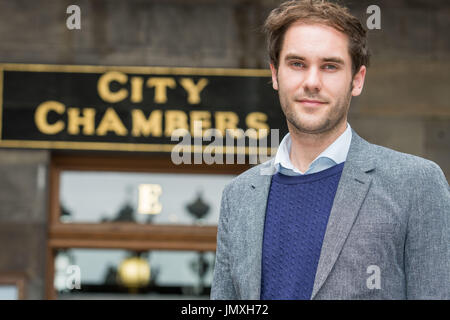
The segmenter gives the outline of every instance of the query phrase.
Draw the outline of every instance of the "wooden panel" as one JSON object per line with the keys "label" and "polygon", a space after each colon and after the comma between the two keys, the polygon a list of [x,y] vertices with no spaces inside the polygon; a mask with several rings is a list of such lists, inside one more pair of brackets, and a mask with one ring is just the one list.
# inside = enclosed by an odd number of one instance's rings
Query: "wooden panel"
{"label": "wooden panel", "polygon": [[60,153],[52,155],[52,163],[55,168],[69,170],[117,171],[148,172],[181,173],[228,174],[239,174],[250,168],[251,164],[214,164],[210,165],[202,164],[183,164],[177,165],[173,163],[169,155],[136,156],[131,157],[118,154],[114,155],[86,155]]}
{"label": "wooden panel", "polygon": [[25,290],[26,282],[26,278],[25,274],[21,273],[18,273],[12,272],[10,273],[0,273],[0,284],[3,285],[11,285],[16,287],[18,294],[18,299],[20,300],[24,300],[26,296]]}
{"label": "wooden panel", "polygon": [[54,287],[54,264],[55,252],[50,246],[51,239],[49,239],[49,244],[46,251],[46,268],[45,289],[45,295],[46,299],[51,300],[57,299],[56,298],[56,293]]}
{"label": "wooden panel", "polygon": [[97,248],[114,248],[148,250],[152,249],[187,250],[215,250],[217,230],[217,227],[211,226],[175,226],[153,225],[141,225],[129,223],[103,223],[90,225],[82,224],[59,224],[51,226],[49,232],[50,239],[49,243],[52,248],[62,247],[67,248],[71,246],[76,247]]}
{"label": "wooden panel", "polygon": [[119,249],[139,251],[160,250],[173,250],[206,251],[215,251],[216,247],[215,243],[207,242],[200,242],[186,241],[182,242],[176,241],[168,241],[148,240],[142,241],[128,240],[118,240],[86,239],[53,239],[48,242],[51,248],[78,248],[99,249],[97,248],[106,249]]}

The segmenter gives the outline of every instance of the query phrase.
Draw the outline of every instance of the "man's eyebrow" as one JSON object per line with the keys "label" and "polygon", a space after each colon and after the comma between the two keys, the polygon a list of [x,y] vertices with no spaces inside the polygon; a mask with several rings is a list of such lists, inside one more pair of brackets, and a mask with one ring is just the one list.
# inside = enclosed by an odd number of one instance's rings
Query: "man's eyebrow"
{"label": "man's eyebrow", "polygon": [[345,64],[344,60],[338,57],[325,57],[327,58],[323,58],[322,61],[327,62],[332,62],[343,65]]}
{"label": "man's eyebrow", "polygon": [[[343,65],[345,65],[345,63],[343,59],[339,57],[324,57],[326,58],[322,58],[321,61],[326,62],[331,62]],[[284,59],[287,60],[297,60],[306,61],[307,59],[305,57],[294,54],[287,54]]]}
{"label": "man's eyebrow", "polygon": [[294,60],[292,59],[299,60],[305,60],[307,59],[301,56],[299,56],[295,54],[288,54],[285,56],[285,60]]}

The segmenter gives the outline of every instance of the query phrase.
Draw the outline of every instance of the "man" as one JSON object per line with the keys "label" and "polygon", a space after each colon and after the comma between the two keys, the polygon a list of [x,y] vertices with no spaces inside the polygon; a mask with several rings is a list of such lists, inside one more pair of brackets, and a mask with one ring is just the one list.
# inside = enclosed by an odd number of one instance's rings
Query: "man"
{"label": "man", "polygon": [[369,59],[365,31],[358,20],[343,7],[323,1],[289,1],[272,11],[265,23],[274,89],[278,91],[281,106],[287,121],[289,134],[284,137],[274,158],[243,173],[226,186],[223,192],[217,240],[216,260],[211,295],[212,299],[450,299],[450,194],[448,184],[440,168],[434,162],[368,143],[354,132],[346,121],[351,97],[361,94]]}

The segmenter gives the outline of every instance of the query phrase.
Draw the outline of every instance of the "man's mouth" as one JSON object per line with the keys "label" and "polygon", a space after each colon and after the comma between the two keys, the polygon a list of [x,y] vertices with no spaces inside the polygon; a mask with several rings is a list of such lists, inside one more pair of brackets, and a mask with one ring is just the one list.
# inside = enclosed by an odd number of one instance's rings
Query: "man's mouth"
{"label": "man's mouth", "polygon": [[325,101],[310,99],[300,99],[299,102],[305,106],[311,107],[315,107],[320,106],[327,103]]}

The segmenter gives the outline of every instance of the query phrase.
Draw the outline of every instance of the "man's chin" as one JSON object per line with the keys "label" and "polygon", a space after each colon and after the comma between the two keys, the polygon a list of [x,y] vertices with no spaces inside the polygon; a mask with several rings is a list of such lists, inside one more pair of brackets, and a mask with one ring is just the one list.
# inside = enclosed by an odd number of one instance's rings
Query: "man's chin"
{"label": "man's chin", "polygon": [[298,132],[306,134],[320,134],[326,132],[330,130],[328,122],[322,123],[302,123],[296,122],[298,123],[292,123],[291,121],[291,124]]}

